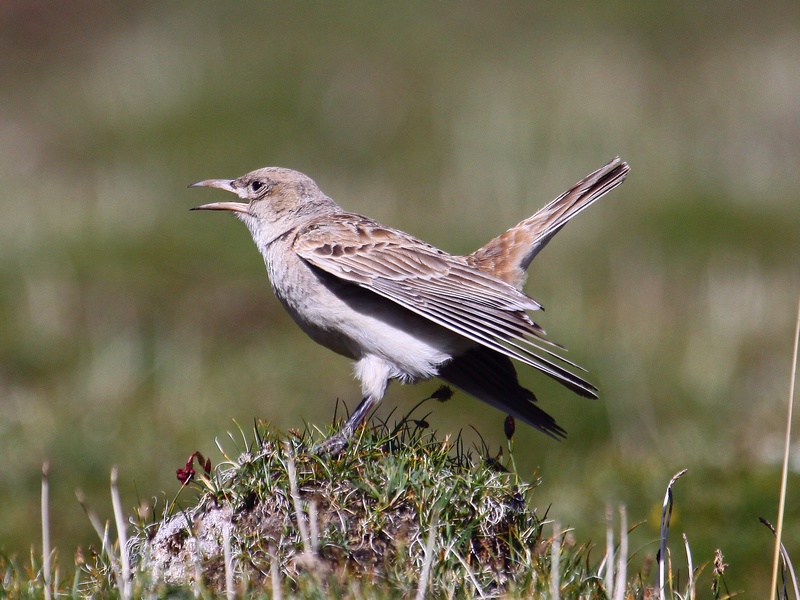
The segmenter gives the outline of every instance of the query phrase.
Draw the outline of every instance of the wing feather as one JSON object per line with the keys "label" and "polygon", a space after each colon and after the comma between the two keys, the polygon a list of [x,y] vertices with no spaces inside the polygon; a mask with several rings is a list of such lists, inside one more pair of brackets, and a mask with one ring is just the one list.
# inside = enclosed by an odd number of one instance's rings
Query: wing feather
{"label": "wing feather", "polygon": [[525,311],[542,308],[537,302],[509,284],[468,264],[465,258],[449,255],[405,233],[385,227],[370,219],[349,213],[342,213],[332,218],[329,214],[324,220],[314,221],[297,232],[293,246],[298,255],[314,266],[338,278],[356,284],[483,346],[524,363],[550,376],[580,395],[596,398],[596,389],[580,377],[554,362],[551,358],[574,368],[581,368],[543,345],[562,348],[545,338],[544,330],[530,319]]}
{"label": "wing feather", "polygon": [[[424,312],[418,310],[409,302],[394,295],[385,294],[381,288],[375,287],[374,291],[423,316],[482,345],[526,364],[552,377],[581,396],[596,397],[596,389],[586,381],[541,355],[535,354],[537,350],[579,369],[584,370],[574,363],[534,343],[529,339],[519,335],[509,335],[508,328],[493,326],[466,310],[448,306],[442,306],[439,302],[431,301]],[[529,348],[514,341],[516,339],[533,347]]]}

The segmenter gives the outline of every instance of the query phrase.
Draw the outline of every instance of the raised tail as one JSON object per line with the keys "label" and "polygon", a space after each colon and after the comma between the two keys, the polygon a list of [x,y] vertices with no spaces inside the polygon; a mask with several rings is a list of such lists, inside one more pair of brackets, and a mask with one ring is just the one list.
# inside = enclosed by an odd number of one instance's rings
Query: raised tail
{"label": "raised tail", "polygon": [[631,168],[618,157],[611,162],[584,178],[567,191],[531,216],[492,240],[482,247],[466,257],[471,266],[493,275],[521,290],[524,283],[526,270],[535,256],[567,222],[597,200],[623,182]]}

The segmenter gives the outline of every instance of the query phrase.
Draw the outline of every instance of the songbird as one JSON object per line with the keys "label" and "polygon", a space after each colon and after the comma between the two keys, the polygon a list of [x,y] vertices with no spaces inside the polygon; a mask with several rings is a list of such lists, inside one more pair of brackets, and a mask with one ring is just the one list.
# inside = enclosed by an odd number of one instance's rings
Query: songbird
{"label": "songbird", "polygon": [[300,328],[318,343],[355,361],[355,374],[361,384],[363,399],[338,432],[324,442],[321,452],[339,454],[370,411],[380,402],[391,379],[409,383],[437,377],[551,436],[564,437],[566,432],[539,406],[533,393],[520,385],[512,359],[535,368],[581,396],[597,398],[597,388],[572,371],[582,368],[558,354],[562,347],[546,339],[544,331],[526,312],[539,310],[541,305],[522,291],[528,265],[566,222],[624,181],[630,167],[617,158],[580,181],[548,205],[467,256],[454,256],[399,230],[345,210],[323,193],[311,178],[294,170],[276,167],[259,168],[236,179],[209,179],[189,186],[218,188],[234,193],[239,200],[204,204],[191,210],[228,210],[246,225],[264,259],[274,293]]}

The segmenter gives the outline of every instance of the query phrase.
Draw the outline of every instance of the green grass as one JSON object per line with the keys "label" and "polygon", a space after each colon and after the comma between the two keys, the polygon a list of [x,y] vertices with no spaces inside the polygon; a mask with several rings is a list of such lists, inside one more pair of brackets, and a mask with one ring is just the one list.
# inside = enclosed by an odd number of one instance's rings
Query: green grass
{"label": "green grass", "polygon": [[[507,452],[492,456],[485,445],[466,448],[460,437],[443,439],[428,427],[424,417],[413,420],[410,413],[398,421],[373,420],[339,457],[319,456],[312,451],[328,433],[310,427],[303,431],[280,432],[261,420],[247,433],[241,428],[229,436],[236,449],[231,452],[218,443],[223,460],[212,466],[210,459],[192,455],[182,473],[186,483],[159,516],[152,506],[139,506],[129,550],[132,573],[130,584],[122,591],[120,542],[111,543],[108,524],[103,527],[88,509],[102,544],[75,553],[75,569],[62,568],[54,552],[52,587],[58,597],[222,597],[229,587],[238,597],[361,598],[449,597],[564,598],[640,598],[652,593],[658,566],[651,553],[641,557],[628,551],[629,535],[624,508],[620,508],[622,523],[617,543],[609,512],[607,548],[576,542],[572,532],[547,518],[547,509],[536,508],[537,477],[525,482],[515,470],[512,421]],[[47,598],[43,562],[33,553],[24,563],[0,556],[0,597]],[[727,598],[720,565],[698,567],[687,578],[681,550],[667,555],[667,598],[690,598],[702,579],[714,598]],[[112,498],[119,499],[112,483]],[[668,531],[668,519],[661,524]]]}

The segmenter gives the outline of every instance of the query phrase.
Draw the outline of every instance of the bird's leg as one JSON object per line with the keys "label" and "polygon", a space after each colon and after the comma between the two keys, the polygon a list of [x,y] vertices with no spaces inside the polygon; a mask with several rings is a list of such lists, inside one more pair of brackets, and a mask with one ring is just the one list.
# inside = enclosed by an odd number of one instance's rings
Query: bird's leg
{"label": "bird's leg", "polygon": [[379,398],[372,396],[367,396],[360,403],[346,421],[339,432],[326,439],[314,452],[319,455],[329,455],[335,457],[339,455],[346,447],[356,430],[366,418],[368,414],[379,402]]}

